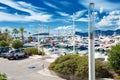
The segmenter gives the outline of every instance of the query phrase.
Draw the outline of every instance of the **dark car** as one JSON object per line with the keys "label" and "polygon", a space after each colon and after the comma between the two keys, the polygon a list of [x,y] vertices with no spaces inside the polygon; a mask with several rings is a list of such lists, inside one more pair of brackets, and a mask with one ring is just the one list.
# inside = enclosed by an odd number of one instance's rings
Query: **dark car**
{"label": "dark car", "polygon": [[18,59],[22,57],[27,57],[27,55],[23,50],[15,49],[14,50],[10,50],[7,55],[7,57],[9,60],[12,59]]}
{"label": "dark car", "polygon": [[7,58],[7,56],[8,52],[3,52],[2,54],[1,52],[1,57],[6,58]]}
{"label": "dark car", "polygon": [[0,47],[0,58],[4,52],[5,53],[6,53],[12,48],[8,47]]}

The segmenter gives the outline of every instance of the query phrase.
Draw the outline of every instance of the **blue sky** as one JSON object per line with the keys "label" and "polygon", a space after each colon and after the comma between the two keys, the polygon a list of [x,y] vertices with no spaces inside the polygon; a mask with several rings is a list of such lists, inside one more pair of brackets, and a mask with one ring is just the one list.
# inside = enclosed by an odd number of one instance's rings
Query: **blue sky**
{"label": "blue sky", "polygon": [[[7,28],[11,31],[14,28],[24,27],[27,32],[35,33],[37,29],[38,30],[40,31],[42,30],[42,26],[44,23],[44,31],[48,32],[47,31],[48,25],[50,28],[52,33],[53,32],[57,32],[57,30],[61,31],[61,33],[64,31],[70,31],[72,28],[72,16],[73,12],[75,15],[75,25],[76,31],[85,32],[87,32],[88,28],[88,5],[90,0],[4,0],[0,0],[0,29],[3,30]],[[95,13],[94,11],[95,17],[95,29],[106,30],[113,30],[120,29],[120,0],[91,0],[91,1],[95,3]]]}

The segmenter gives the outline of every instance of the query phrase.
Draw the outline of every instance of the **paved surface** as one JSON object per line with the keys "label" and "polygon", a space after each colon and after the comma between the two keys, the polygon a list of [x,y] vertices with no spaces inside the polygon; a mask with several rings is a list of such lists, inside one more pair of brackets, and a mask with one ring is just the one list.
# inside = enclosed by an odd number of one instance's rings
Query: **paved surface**
{"label": "paved surface", "polygon": [[[46,60],[45,59],[43,60],[40,58],[30,58],[18,60],[9,60],[2,58],[0,58],[0,72],[5,73],[7,74],[8,78],[8,80],[65,80],[61,78],[60,78],[57,76],[51,75],[49,71],[48,72],[47,68],[50,63]],[[44,69],[42,68],[44,67]],[[44,63],[44,66],[43,65]]]}

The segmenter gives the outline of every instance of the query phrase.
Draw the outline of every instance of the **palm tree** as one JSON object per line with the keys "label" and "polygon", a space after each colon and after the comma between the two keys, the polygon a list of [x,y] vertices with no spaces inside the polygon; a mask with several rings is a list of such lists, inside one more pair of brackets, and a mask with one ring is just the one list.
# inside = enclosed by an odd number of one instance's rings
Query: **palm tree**
{"label": "palm tree", "polygon": [[4,34],[5,36],[7,42],[8,40],[8,39],[10,31],[7,29],[4,30]]}
{"label": "palm tree", "polygon": [[22,40],[24,40],[24,33],[26,32],[24,28],[22,27],[20,27],[19,32],[20,30]]}
{"label": "palm tree", "polygon": [[15,27],[12,32],[12,33],[14,36],[14,38],[18,37],[16,36],[19,32],[19,29],[18,31]]}

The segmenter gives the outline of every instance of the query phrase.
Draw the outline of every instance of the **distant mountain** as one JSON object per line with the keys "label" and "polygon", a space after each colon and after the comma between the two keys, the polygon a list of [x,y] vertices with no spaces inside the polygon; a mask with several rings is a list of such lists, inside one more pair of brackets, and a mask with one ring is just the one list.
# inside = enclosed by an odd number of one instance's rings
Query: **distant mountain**
{"label": "distant mountain", "polygon": [[[95,30],[95,36],[99,36],[100,35],[105,36],[109,36],[120,35],[120,29],[116,30],[109,30],[105,31],[99,30]],[[80,36],[87,37],[88,35],[87,31],[86,33],[79,32],[75,32],[75,34]]]}

